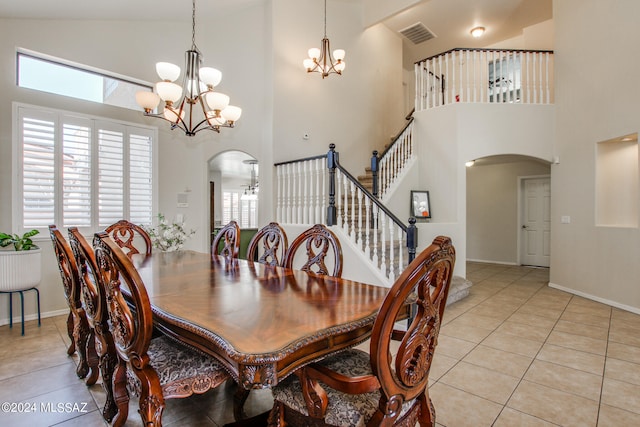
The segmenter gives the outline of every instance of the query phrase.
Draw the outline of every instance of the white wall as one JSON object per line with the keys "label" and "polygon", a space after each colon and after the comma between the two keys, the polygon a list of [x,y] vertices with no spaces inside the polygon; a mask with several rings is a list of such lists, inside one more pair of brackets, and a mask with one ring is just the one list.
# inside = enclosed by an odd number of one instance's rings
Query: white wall
{"label": "white wall", "polygon": [[[551,281],[554,286],[640,312],[640,262],[640,230],[636,227],[597,227],[595,216],[595,155],[597,142],[636,132],[640,127],[640,86],[637,81],[640,58],[636,53],[640,32],[637,19],[640,14],[640,2],[631,1],[579,0],[554,1],[556,67],[557,153],[561,162],[552,169],[552,206]],[[570,216],[570,224],[560,224],[560,216]],[[594,22],[600,30],[593,31]],[[640,197],[630,193],[629,197]]]}
{"label": "white wall", "polygon": [[[273,155],[275,162],[327,153],[330,143],[335,143],[342,165],[355,174],[362,173],[365,166],[369,164],[372,151],[383,147],[386,142],[401,129],[404,123],[402,91],[402,43],[400,38],[381,24],[364,29],[362,18],[362,6],[360,2],[329,1],[327,5],[327,33],[332,49],[343,48],[346,52],[346,68],[342,76],[331,75],[323,80],[318,73],[305,73],[302,64],[309,48],[319,47],[323,34],[323,3],[311,0],[281,0],[273,2],[274,28],[274,66],[273,139],[276,149]],[[308,140],[302,139],[305,132],[311,136]]]}

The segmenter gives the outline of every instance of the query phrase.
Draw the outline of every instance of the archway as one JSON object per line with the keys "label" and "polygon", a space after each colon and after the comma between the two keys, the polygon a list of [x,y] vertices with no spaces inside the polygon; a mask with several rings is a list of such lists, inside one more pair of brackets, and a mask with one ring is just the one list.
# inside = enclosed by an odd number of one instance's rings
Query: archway
{"label": "archway", "polygon": [[[549,183],[551,169],[548,161],[532,157],[519,155],[498,155],[475,159],[473,165],[466,168],[466,209],[466,230],[467,260],[472,261],[519,265],[532,263],[523,261],[523,245],[529,236],[524,235],[534,229],[523,228],[523,218],[526,201],[523,202],[523,184],[528,179],[546,179]],[[541,232],[541,238],[550,239],[550,228]],[[548,203],[548,199],[537,202]]]}

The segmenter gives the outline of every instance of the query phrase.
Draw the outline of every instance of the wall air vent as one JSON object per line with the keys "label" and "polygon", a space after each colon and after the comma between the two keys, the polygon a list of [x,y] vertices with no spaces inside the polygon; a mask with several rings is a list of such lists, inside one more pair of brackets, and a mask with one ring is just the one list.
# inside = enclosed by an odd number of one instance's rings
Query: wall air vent
{"label": "wall air vent", "polygon": [[419,22],[406,28],[399,31],[399,32],[414,44],[418,44],[427,41],[436,37],[425,25]]}

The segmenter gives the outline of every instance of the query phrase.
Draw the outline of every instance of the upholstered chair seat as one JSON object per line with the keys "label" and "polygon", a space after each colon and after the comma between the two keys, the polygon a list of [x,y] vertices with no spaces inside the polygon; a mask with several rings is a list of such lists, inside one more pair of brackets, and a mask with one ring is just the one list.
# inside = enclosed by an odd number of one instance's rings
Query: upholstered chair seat
{"label": "upholstered chair seat", "polygon": [[[380,398],[380,390],[361,394],[349,394],[331,388],[320,382],[327,393],[329,402],[324,420],[326,424],[333,426],[349,426],[364,427],[376,411]],[[350,377],[364,376],[373,374],[371,367],[369,354],[357,349],[351,349],[329,357],[318,363],[336,373]],[[303,395],[301,383],[296,376],[292,375],[286,379],[273,389],[274,399],[283,403],[288,407],[307,416],[309,415]],[[415,399],[404,403],[400,418],[412,407]]]}
{"label": "upholstered chair seat", "polygon": [[[147,352],[151,361],[151,365],[157,373],[162,390],[164,398],[183,398],[195,394],[201,394],[215,387],[230,378],[221,365],[214,359],[182,345],[165,336],[152,339]],[[140,382],[132,372],[128,371],[130,391],[139,397],[141,392]]]}

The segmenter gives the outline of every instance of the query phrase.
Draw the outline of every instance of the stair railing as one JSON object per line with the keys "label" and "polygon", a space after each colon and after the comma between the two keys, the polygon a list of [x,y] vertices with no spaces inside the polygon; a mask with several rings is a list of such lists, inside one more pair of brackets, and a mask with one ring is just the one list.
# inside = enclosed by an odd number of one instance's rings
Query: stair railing
{"label": "stair railing", "polygon": [[507,103],[530,104],[553,104],[553,77],[554,51],[540,50],[489,49],[478,48],[456,48],[419,61],[415,63],[415,83],[416,87],[415,110],[420,111],[453,103]]}
{"label": "stair railing", "polygon": [[351,240],[391,283],[415,257],[417,242],[417,229],[414,218],[410,218],[407,225],[403,223],[380,201],[339,164],[339,153],[335,151],[335,145],[331,144],[328,154],[284,162],[276,163],[276,221],[284,224],[309,225],[321,223],[342,228]]}
{"label": "stair railing", "polygon": [[379,156],[377,151],[373,151],[371,162],[371,167],[373,178],[373,195],[381,199],[389,192],[396,180],[404,170],[408,162],[414,157],[413,122],[413,117],[407,116],[409,121],[393,140],[393,142]]}
{"label": "stair railing", "polygon": [[326,222],[327,200],[327,180],[328,170],[325,164],[326,154],[306,158],[278,163],[274,165],[276,169],[276,217],[278,222],[288,224],[314,224]]}
{"label": "stair railing", "polygon": [[[341,227],[351,240],[380,271],[386,277],[392,282],[400,273],[415,257],[417,242],[417,230],[415,218],[409,218],[409,225],[405,224],[400,220],[339,163],[339,153],[335,151],[335,144],[330,144],[330,149],[327,155],[327,164],[329,171],[329,204],[327,208],[327,224]],[[405,247],[408,254],[405,258]]]}

